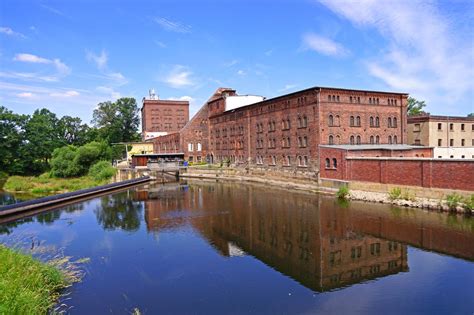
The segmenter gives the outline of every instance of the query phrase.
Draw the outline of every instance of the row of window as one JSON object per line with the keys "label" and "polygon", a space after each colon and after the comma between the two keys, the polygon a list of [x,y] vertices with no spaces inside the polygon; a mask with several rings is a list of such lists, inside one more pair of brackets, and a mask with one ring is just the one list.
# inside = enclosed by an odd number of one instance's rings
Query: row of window
{"label": "row of window", "polygon": [[[449,129],[450,131],[454,131],[454,123],[450,123],[449,125]],[[465,124],[463,123],[460,124],[460,129],[461,131],[465,131]],[[415,131],[419,131],[420,129],[420,124],[416,124],[415,125]],[[442,129],[442,123],[438,123],[438,130],[441,131]],[[471,130],[474,131],[474,124],[471,125]],[[417,128],[416,129],[417,125],[418,125],[418,130],[416,130]]]}
{"label": "row of window", "polygon": [[[340,116],[338,115],[332,116],[334,115],[329,115],[328,120],[328,124],[330,127],[335,126],[340,126]],[[361,117],[359,116],[350,116],[349,122],[351,127],[361,127]],[[369,119],[369,126],[372,127],[380,127],[380,118],[377,116],[373,117],[372,115]],[[388,117],[387,120],[387,126],[390,128],[396,128],[397,126],[397,118],[395,117]]]}
{"label": "row of window", "polygon": [[[340,96],[338,95],[328,95],[328,102],[340,102]],[[349,102],[352,103],[361,103],[361,98],[358,96],[349,96]],[[369,104],[380,104],[380,98],[370,97],[368,99]],[[387,104],[390,105],[397,105],[397,100],[395,99],[388,98],[387,100]]]}
{"label": "row of window", "polygon": [[[192,143],[188,143],[188,150],[189,152],[193,152],[194,150],[194,144]],[[197,150],[198,152],[202,151],[202,145],[201,143],[197,143]]]}
{"label": "row of window", "polygon": [[[283,155],[279,161],[277,157],[278,156],[271,155],[273,156],[269,156],[266,158],[261,155],[257,155],[255,159],[256,164],[259,165],[263,165],[267,161],[269,166],[276,166],[278,162],[281,162],[282,167],[283,166],[291,166],[292,164],[292,157],[288,155]],[[304,156],[300,155],[296,156],[296,160],[297,166],[302,167],[307,167],[309,164],[309,160],[308,156]]]}
{"label": "row of window", "polygon": [[[339,135],[333,136],[334,135],[329,135],[328,140],[328,144],[331,145],[336,144],[340,144],[340,137]],[[362,144],[360,135],[354,136],[356,135],[351,135],[349,139],[350,144],[353,145],[358,144]],[[369,137],[369,143],[372,144],[380,144],[380,137],[379,135],[373,136],[373,135]],[[398,139],[396,135],[389,135],[388,138],[388,144],[398,144]]]}
{"label": "row of window", "polygon": [[[454,146],[455,145],[454,140],[456,139],[450,139],[449,141],[449,145],[452,146]],[[438,139],[438,145],[439,147],[443,146],[443,142],[442,139]],[[461,139],[461,146],[465,146],[466,144],[466,143],[465,139]],[[420,144],[420,140],[416,139],[418,140],[415,140],[415,144]],[[472,139],[471,142],[472,142],[471,145],[474,146],[474,139]]]}
{"label": "row of window", "polygon": [[[298,138],[297,136],[298,145],[300,148],[304,148],[308,146],[308,137],[306,136],[299,136]],[[290,148],[291,146],[291,142],[290,137],[283,137],[281,141],[281,147],[284,148]],[[275,149],[276,147],[276,139],[274,138],[269,138],[267,144],[267,148],[271,149]],[[256,148],[259,149],[263,149],[264,147],[264,140],[262,139],[257,139],[256,142]]]}
{"label": "row of window", "polygon": [[[332,169],[337,169],[337,159],[335,158],[329,159],[331,158],[326,158],[325,161],[325,168],[327,169],[334,168]],[[331,160],[332,162],[332,167],[331,164]]]}

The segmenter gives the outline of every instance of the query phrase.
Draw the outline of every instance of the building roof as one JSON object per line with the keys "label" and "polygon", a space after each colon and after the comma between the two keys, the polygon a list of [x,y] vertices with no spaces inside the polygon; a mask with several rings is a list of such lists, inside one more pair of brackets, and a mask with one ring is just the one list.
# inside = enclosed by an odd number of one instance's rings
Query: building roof
{"label": "building roof", "polygon": [[408,150],[424,148],[430,148],[432,147],[420,146],[414,146],[403,144],[361,144],[359,145],[320,145],[320,147],[328,148],[332,148],[346,150],[350,151],[363,150]]}
{"label": "building roof", "polygon": [[409,123],[421,122],[434,121],[444,122],[451,121],[459,121],[474,122],[474,115],[473,117],[463,116],[448,116],[436,115],[432,115],[428,113],[424,113],[426,114],[412,116],[408,116],[407,121]]}
{"label": "building roof", "polygon": [[178,153],[165,153],[141,154],[134,154],[130,156],[135,157],[158,157],[175,156],[179,156],[183,155],[184,157],[184,153],[180,152],[176,152]]}

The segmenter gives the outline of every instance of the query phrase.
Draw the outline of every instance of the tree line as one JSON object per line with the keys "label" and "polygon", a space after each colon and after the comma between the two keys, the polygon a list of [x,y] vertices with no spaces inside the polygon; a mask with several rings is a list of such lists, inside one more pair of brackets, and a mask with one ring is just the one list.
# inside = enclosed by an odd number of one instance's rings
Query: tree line
{"label": "tree line", "polygon": [[[108,148],[105,157],[110,158],[120,158],[123,153],[123,146],[112,146],[113,143],[136,141],[140,139],[140,135],[138,131],[140,121],[138,106],[134,98],[120,98],[114,102],[110,101],[99,103],[93,111],[92,125],[85,124],[79,117],[64,116],[60,118],[54,113],[45,108],[35,110],[32,115],[17,114],[5,107],[0,105],[0,171],[13,175],[36,175],[50,170],[50,164],[53,153],[56,149],[69,146],[72,148],[85,146],[84,152],[92,148]],[[89,143],[95,143],[88,146]]]}

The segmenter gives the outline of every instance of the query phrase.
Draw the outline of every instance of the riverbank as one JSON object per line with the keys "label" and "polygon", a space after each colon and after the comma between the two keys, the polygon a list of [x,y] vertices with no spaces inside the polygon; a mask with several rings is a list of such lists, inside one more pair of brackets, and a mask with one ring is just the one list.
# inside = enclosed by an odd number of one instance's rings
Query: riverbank
{"label": "riverbank", "polygon": [[41,262],[28,255],[19,252],[1,245],[0,247],[0,314],[45,314],[52,309],[60,297],[61,291],[69,285],[67,278],[59,269],[51,264]]}
{"label": "riverbank", "polygon": [[83,189],[90,188],[106,184],[110,182],[108,179],[100,180],[93,179],[92,177],[86,176],[74,178],[55,178],[44,175],[37,176],[39,177],[27,176],[12,176],[7,179],[3,187],[5,191],[13,193],[26,193],[37,197],[60,193],[71,192]]}
{"label": "riverbank", "polygon": [[[349,185],[350,192],[347,196],[347,199],[378,203],[392,204],[398,206],[418,208],[441,211],[449,211],[461,213],[473,213],[474,194],[467,192],[460,194],[455,191],[438,189],[434,191],[428,191],[421,192],[417,187],[396,187],[400,189],[400,196],[394,196],[391,193],[394,187],[378,185],[372,184],[350,183],[340,182],[338,186]],[[287,176],[280,178],[273,176],[266,176],[259,174],[249,174],[247,171],[233,168],[214,168],[195,167],[189,168],[187,172],[180,176],[184,178],[195,178],[236,181],[241,181],[261,183],[284,188],[308,191],[313,192],[331,194],[336,194],[338,189],[337,185],[321,185],[314,179],[291,178],[291,176]],[[360,187],[366,189],[353,189],[353,187]]]}

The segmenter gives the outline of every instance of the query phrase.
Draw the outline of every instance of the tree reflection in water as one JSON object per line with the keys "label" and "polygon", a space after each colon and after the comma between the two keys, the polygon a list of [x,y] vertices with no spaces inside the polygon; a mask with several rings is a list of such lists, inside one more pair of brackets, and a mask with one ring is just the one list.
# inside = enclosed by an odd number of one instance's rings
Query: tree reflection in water
{"label": "tree reflection in water", "polygon": [[101,198],[101,204],[94,210],[98,223],[103,226],[104,229],[111,230],[121,229],[127,231],[135,231],[139,229],[140,223],[143,219],[143,203],[134,201],[130,195],[130,192],[125,192],[117,194],[105,196]]}

